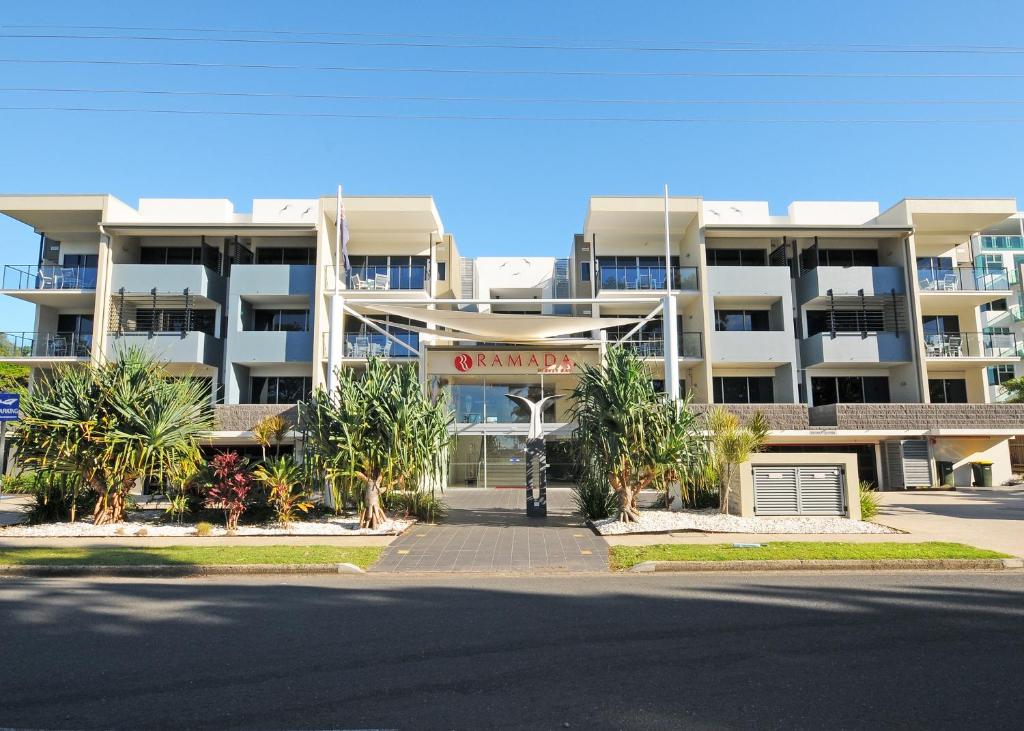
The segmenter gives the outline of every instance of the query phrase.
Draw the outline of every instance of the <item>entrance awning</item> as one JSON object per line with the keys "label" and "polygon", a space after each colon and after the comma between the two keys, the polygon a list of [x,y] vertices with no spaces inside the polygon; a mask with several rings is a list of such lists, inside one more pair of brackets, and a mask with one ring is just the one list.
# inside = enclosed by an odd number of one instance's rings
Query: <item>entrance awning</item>
{"label": "entrance awning", "polygon": [[467,339],[480,339],[493,342],[524,343],[550,342],[550,338],[566,337],[578,332],[639,323],[644,318],[586,318],[563,316],[511,314],[507,313],[431,310],[408,306],[360,303],[362,307],[374,312],[425,322],[435,328],[446,328],[446,331],[404,325],[400,327],[449,338],[463,336]]}

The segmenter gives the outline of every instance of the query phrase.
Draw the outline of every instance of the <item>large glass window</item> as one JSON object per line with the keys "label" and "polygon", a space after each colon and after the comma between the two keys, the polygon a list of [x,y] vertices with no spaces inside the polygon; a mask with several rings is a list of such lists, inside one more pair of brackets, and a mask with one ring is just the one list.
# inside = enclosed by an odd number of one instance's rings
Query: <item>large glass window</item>
{"label": "large glass window", "polygon": [[126,318],[126,330],[136,332],[202,332],[211,336],[215,334],[215,327],[216,311],[208,309],[187,310],[183,309],[153,309],[139,308],[136,312],[134,322]]}
{"label": "large glass window", "polygon": [[813,405],[818,406],[839,403],[890,403],[890,395],[888,377],[839,376],[838,377],[815,377],[811,379]]}
{"label": "large glass window", "polygon": [[415,357],[419,346],[419,333],[403,326],[410,325],[425,328],[425,323],[396,316],[383,316],[374,318],[378,325],[398,340],[409,345],[411,350],[397,343],[376,330],[368,326],[365,322],[354,317],[347,318],[345,325],[345,356],[355,358],[366,358],[373,355],[392,358]]}
{"label": "large glass window", "polygon": [[883,310],[866,310],[844,311],[814,310],[806,309],[807,333],[808,337],[823,332],[831,332],[833,324],[837,332],[879,332],[885,330],[885,320]]}
{"label": "large glass window", "polygon": [[351,269],[349,273],[349,287],[353,289],[371,288],[378,289],[412,290],[423,289],[429,280],[428,270],[430,257],[402,255],[393,255],[389,256],[350,256]]}
{"label": "large glass window", "polygon": [[[486,423],[529,423],[529,411],[526,407],[506,397],[507,394],[524,396],[535,402],[543,396],[553,395],[555,391],[553,384],[545,384],[542,389],[540,384],[511,383],[498,378],[478,379],[464,378],[450,385],[451,402],[455,411],[455,419],[457,423],[467,424]],[[553,401],[546,404],[542,417],[543,423],[555,422],[555,405]]]}
{"label": "large glass window", "polygon": [[284,331],[303,332],[309,330],[309,311],[304,309],[287,310],[271,309],[256,309],[254,313],[254,331]]}
{"label": "large glass window", "polygon": [[181,247],[140,247],[140,264],[185,264],[189,265],[198,264],[203,264],[202,247]]}
{"label": "large glass window", "polygon": [[980,244],[983,249],[1006,250],[1015,250],[1024,249],[1024,236],[1016,235],[982,235]]}
{"label": "large glass window", "polygon": [[769,310],[715,310],[715,327],[717,331],[769,331]]}
{"label": "large glass window", "polygon": [[308,399],[312,391],[312,379],[308,377],[282,376],[252,376],[250,380],[250,396],[249,403],[260,404],[293,404],[299,401]]}
{"label": "large glass window", "polygon": [[730,249],[708,248],[707,253],[707,266],[767,266],[767,251],[763,249]]}
{"label": "large glass window", "polygon": [[989,385],[1000,385],[1006,381],[1015,378],[1015,367],[1012,365],[1000,365],[987,368],[988,381]]}
{"label": "large glass window", "polygon": [[256,264],[301,265],[316,264],[316,247],[258,247],[255,252]]}
{"label": "large glass window", "polygon": [[715,403],[774,403],[773,382],[773,377],[713,377],[713,383],[714,399]]}
{"label": "large glass window", "polygon": [[933,403],[967,403],[966,379],[929,379],[929,385],[930,401]]}
{"label": "large glass window", "polygon": [[922,318],[923,329],[926,337],[935,335],[956,334],[960,333],[959,318],[955,315],[924,315]]}
{"label": "large glass window", "polygon": [[872,249],[826,249],[818,248],[817,253],[819,266],[845,267],[860,266],[877,267],[879,263],[877,251]]}

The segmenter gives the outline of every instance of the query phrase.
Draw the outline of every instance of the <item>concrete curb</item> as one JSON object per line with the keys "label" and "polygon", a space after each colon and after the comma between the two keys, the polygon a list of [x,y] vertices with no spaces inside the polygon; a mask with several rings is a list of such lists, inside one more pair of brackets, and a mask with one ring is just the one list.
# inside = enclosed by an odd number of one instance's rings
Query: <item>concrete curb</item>
{"label": "concrete curb", "polygon": [[28,576],[33,577],[82,577],[97,576],[120,577],[187,577],[220,575],[327,574],[364,574],[365,570],[351,563],[333,564],[266,564],[234,565],[115,565],[111,566],[97,565],[0,565],[0,577]]}
{"label": "concrete curb", "polygon": [[999,570],[1024,568],[1024,559],[1011,558],[1007,559],[891,559],[869,560],[748,560],[726,561],[643,561],[627,570],[634,573],[671,572],[752,571],[835,570]]}

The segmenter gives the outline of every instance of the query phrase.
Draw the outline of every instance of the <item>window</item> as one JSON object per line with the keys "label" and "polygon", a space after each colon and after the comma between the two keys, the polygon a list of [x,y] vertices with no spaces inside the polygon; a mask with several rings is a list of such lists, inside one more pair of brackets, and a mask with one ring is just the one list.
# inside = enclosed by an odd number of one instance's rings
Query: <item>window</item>
{"label": "window", "polygon": [[713,377],[713,383],[714,399],[715,403],[774,403],[773,377]]}
{"label": "window", "polygon": [[765,310],[715,310],[715,326],[717,331],[769,331],[769,312]]}
{"label": "window", "polygon": [[316,249],[312,247],[261,247],[256,249],[256,264],[307,265],[316,264]]}
{"label": "window", "polygon": [[982,269],[993,269],[1000,270],[1004,267],[1002,254],[982,254],[977,256],[975,262],[977,268]]}
{"label": "window", "polygon": [[351,269],[349,273],[349,287],[356,288],[356,282],[352,278],[357,276],[362,282],[373,282],[378,277],[387,277],[387,288],[394,290],[414,290],[423,289],[429,280],[429,258],[421,256],[394,255],[390,256],[350,256]]}
{"label": "window", "polygon": [[966,379],[929,379],[929,385],[930,401],[933,403],[967,403]]}
{"label": "window", "polygon": [[94,268],[98,266],[98,255],[88,254],[65,254],[63,258],[63,266],[68,267],[85,267]]}
{"label": "window", "polygon": [[1006,298],[1002,298],[992,302],[983,304],[979,307],[981,312],[999,311],[1006,311],[1008,308],[1008,304]]}
{"label": "window", "polygon": [[411,347],[400,345],[369,326],[363,321],[353,317],[345,319],[345,357],[364,358],[374,355],[385,357],[416,357],[419,346],[419,333],[405,328],[406,324],[425,328],[425,323],[397,316],[374,317],[375,322],[395,338]]}
{"label": "window", "polygon": [[957,334],[960,332],[958,316],[952,315],[924,315],[922,318],[923,329],[926,337],[934,335]]}
{"label": "window", "polygon": [[707,266],[767,266],[767,251],[763,249],[726,249],[708,248],[707,253]]}
{"label": "window", "polygon": [[1008,250],[1017,250],[1024,249],[1024,236],[1014,235],[984,235],[980,237],[981,241],[981,248],[985,249]]}
{"label": "window", "polygon": [[818,406],[839,403],[890,403],[890,397],[888,377],[841,376],[839,377],[815,377],[811,379],[811,384],[813,405]]}
{"label": "window", "polygon": [[834,323],[836,332],[876,332],[885,331],[885,319],[883,310],[838,310],[834,312],[827,310],[806,310],[807,328],[807,335],[811,336],[824,332],[830,332]]}
{"label": "window", "polygon": [[580,280],[583,282],[587,282],[591,281],[591,266],[590,262],[584,262],[580,264]]}
{"label": "window", "polygon": [[989,367],[987,370],[989,385],[1000,385],[1006,381],[1015,378],[1015,367],[1012,365],[1001,365],[999,366]]}
{"label": "window", "polygon": [[446,281],[446,262],[437,262],[437,277],[438,281]]}
{"label": "window", "polygon": [[818,248],[817,253],[819,266],[847,267],[856,266],[867,266],[874,267],[878,266],[878,251],[871,249],[822,249]]}
{"label": "window", "polygon": [[270,310],[258,309],[254,311],[254,331],[281,331],[304,332],[309,330],[309,311],[304,309],[289,310],[277,309]]}
{"label": "window", "polygon": [[125,330],[136,332],[186,332],[197,331],[213,336],[215,331],[215,310],[155,309],[140,309],[136,311],[134,327],[129,327],[130,321],[126,321]]}
{"label": "window", "polygon": [[292,404],[309,398],[312,390],[312,379],[308,377],[276,376],[250,377],[250,398],[249,403],[260,404]]}
{"label": "window", "polygon": [[202,247],[141,247],[140,252],[140,264],[156,264],[160,265],[171,264],[183,264],[188,265],[203,264]]}
{"label": "window", "polygon": [[[652,379],[652,385],[657,393],[665,393],[665,383],[664,379]],[[687,392],[686,387],[686,379],[679,379],[679,395],[684,398]]]}

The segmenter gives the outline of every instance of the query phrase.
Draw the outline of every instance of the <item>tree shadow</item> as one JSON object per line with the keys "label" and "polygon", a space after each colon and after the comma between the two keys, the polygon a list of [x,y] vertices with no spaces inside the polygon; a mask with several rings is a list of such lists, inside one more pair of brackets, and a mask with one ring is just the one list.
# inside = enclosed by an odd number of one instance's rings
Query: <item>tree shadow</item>
{"label": "tree shadow", "polygon": [[1019,575],[916,574],[912,575],[626,576],[539,579],[346,577],[273,584],[249,580],[141,581],[10,580],[0,585],[0,645],[9,661],[0,666],[0,726],[43,728],[476,728],[485,727],[660,728],[699,727],[796,728],[887,726],[1016,728],[1024,708],[1024,696],[1014,686],[1024,672],[1024,578]]}

